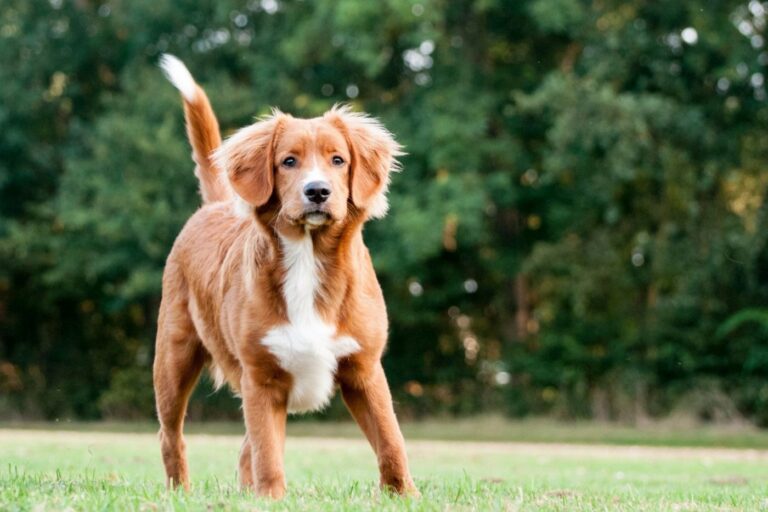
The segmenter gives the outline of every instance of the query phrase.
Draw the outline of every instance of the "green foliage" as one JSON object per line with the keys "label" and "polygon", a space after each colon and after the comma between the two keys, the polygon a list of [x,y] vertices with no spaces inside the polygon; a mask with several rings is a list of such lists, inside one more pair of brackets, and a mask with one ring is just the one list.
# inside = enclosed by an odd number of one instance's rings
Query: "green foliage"
{"label": "green foliage", "polygon": [[[105,3],[6,0],[0,16],[0,90],[0,414],[46,417],[148,414],[151,392],[147,383],[163,262],[179,228],[199,203],[177,94],[155,67],[160,52],[179,54],[208,91],[226,134],[275,107],[310,117],[343,100],[380,117],[405,145],[404,172],[393,177],[390,217],[366,226],[366,235],[389,305],[392,329],[385,365],[403,416],[500,410],[513,414],[538,412],[634,421],[672,411],[694,391],[725,397],[742,415],[768,424],[767,341],[760,311],[768,301],[767,209],[768,115],[765,85],[765,7],[756,1],[592,2],[569,0],[413,2],[409,1],[203,2],[161,0]],[[192,415],[236,416],[236,400],[207,398],[207,388],[196,395]]]}
{"label": "green foliage", "polygon": [[136,366],[116,370],[107,389],[101,395],[99,401],[100,410],[105,418],[117,418],[140,419],[150,417],[154,411],[154,402],[151,394],[146,393],[147,389],[152,387],[152,377],[146,368]]}
{"label": "green foliage", "polygon": [[541,30],[546,33],[558,33],[567,34],[579,28],[585,16],[585,8],[582,1],[577,0],[535,0],[530,3],[530,14],[532,19]]}
{"label": "green foliage", "polygon": [[768,331],[768,310],[755,308],[749,308],[737,312],[725,320],[720,326],[716,332],[718,337],[725,337],[732,333],[736,330],[751,323],[756,324],[760,329]]}

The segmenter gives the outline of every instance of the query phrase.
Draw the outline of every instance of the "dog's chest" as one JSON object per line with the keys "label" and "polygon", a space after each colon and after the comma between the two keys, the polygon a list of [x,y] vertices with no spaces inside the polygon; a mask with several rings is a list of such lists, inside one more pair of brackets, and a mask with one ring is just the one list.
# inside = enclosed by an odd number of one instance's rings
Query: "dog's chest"
{"label": "dog's chest", "polygon": [[355,352],[360,348],[357,342],[349,336],[338,336],[337,327],[322,321],[315,308],[315,295],[318,291],[320,268],[314,255],[311,237],[305,236],[301,241],[282,239],[286,273],[283,285],[283,291],[289,322],[271,329],[261,342],[277,359],[282,368],[291,374],[293,382],[288,401],[288,410],[293,413],[315,411],[327,405],[333,393],[335,375],[339,359]]}

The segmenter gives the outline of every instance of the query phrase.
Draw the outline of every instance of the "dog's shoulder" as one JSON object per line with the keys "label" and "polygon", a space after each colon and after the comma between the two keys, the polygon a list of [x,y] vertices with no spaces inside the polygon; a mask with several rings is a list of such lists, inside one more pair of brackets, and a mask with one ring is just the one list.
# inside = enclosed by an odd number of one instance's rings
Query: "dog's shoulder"
{"label": "dog's shoulder", "polygon": [[241,236],[255,227],[255,222],[237,213],[231,201],[204,204],[190,216],[178,236],[177,242],[190,238],[198,240],[232,240]]}
{"label": "dog's shoulder", "polygon": [[231,202],[217,202],[203,205],[190,216],[176,239],[172,253],[176,253],[180,258],[189,264],[221,267],[246,251],[258,262],[262,263],[274,253],[270,239],[257,223],[238,214]]}

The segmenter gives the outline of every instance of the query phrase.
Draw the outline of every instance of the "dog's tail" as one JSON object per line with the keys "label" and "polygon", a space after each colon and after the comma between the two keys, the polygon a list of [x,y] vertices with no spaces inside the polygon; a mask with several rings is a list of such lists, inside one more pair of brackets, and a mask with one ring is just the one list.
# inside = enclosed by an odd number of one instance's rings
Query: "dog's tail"
{"label": "dog's tail", "polygon": [[220,170],[211,158],[211,153],[221,145],[221,137],[218,123],[208,98],[204,91],[195,81],[186,66],[176,56],[165,54],[160,57],[160,66],[168,80],[180,91],[183,99],[187,133],[193,149],[192,157],[196,164],[195,173],[200,182],[200,190],[204,203],[226,200],[232,195]]}

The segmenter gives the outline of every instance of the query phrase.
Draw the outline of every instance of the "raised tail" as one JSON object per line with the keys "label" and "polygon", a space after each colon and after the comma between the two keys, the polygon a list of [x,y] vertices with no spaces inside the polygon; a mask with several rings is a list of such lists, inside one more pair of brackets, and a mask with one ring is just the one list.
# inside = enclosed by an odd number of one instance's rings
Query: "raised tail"
{"label": "raised tail", "polygon": [[200,182],[200,191],[204,203],[228,200],[232,194],[220,170],[210,157],[211,153],[221,145],[221,137],[218,123],[207,96],[201,87],[197,84],[186,66],[176,56],[165,54],[160,57],[160,66],[168,80],[180,91],[183,99],[187,133],[193,149],[192,157],[196,164],[195,173]]}

